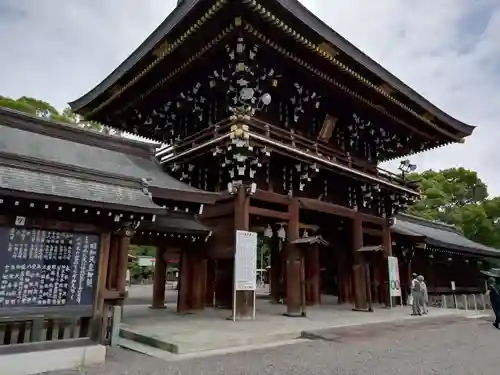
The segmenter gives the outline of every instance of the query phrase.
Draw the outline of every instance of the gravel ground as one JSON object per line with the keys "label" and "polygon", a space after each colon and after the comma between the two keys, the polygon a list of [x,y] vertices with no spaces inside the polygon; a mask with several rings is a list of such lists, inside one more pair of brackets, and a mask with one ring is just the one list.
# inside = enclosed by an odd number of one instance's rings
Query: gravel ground
{"label": "gravel ground", "polygon": [[51,375],[155,375],[159,374],[210,375],[268,374],[279,375],[284,374],[288,375],[377,374],[383,375],[396,374],[426,374],[452,375],[472,374],[499,375],[500,361],[499,349],[500,339],[500,331],[493,328],[490,322],[483,320],[460,320],[449,321],[426,322],[392,326],[364,327],[332,332],[323,332],[317,336],[311,336],[311,341],[301,344],[289,345],[270,349],[176,362],[168,362],[119,349],[109,350],[109,358],[105,366],[87,369],[82,371],[64,371],[49,373]]}

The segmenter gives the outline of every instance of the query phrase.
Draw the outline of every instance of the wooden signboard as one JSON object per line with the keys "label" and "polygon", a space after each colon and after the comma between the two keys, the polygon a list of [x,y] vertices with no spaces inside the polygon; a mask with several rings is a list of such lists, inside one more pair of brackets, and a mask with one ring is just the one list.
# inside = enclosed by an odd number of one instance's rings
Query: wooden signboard
{"label": "wooden signboard", "polygon": [[65,306],[69,305],[88,306],[93,306],[99,258],[100,240],[99,236],[94,234],[76,233],[32,229],[0,227],[0,308]]}

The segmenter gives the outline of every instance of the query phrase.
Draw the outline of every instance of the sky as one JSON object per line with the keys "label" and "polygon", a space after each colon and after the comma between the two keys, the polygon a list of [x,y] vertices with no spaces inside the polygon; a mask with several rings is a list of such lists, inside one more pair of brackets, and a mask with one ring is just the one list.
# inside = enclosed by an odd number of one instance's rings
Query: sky
{"label": "sky", "polygon": [[[500,0],[302,0],[303,4],[339,33],[399,78],[452,116],[477,127],[472,136],[463,144],[452,145],[410,157],[411,162],[418,166],[417,171],[455,167],[463,167],[477,171],[487,184],[492,195],[500,195],[500,126],[500,41]],[[92,88],[113,70],[158,26],[173,8],[177,0],[0,0],[0,95],[13,97],[32,96],[49,102],[60,109]],[[400,163],[392,162],[386,168],[393,169]]]}

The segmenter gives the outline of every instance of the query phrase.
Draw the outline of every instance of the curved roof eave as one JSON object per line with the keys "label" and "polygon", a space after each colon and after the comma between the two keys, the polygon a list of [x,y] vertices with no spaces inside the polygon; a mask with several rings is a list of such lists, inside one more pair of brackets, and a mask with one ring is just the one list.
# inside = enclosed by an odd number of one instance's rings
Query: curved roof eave
{"label": "curved roof eave", "polygon": [[155,47],[167,34],[171,32],[173,28],[177,26],[184,18],[201,0],[186,0],[174,9],[158,27],[148,36],[146,40],[113,71],[103,80],[96,86],[88,92],[79,98],[73,101],[68,103],[72,110],[77,112],[104,93],[107,89],[116,84],[121,77],[131,69]]}
{"label": "curved roof eave", "polygon": [[[319,35],[342,51],[347,55],[379,77],[390,85],[439,119],[465,135],[471,135],[475,127],[464,123],[452,117],[431,103],[376,62],[323,22],[297,0],[274,0],[296,18]],[[135,65],[165,37],[176,26],[180,23],[183,19],[201,0],[186,0],[174,9],[160,25],[153,32],[133,53],[102,81],[98,85],[75,101],[68,103],[72,109],[77,112],[101,95],[110,87],[117,83],[120,78]]]}
{"label": "curved roof eave", "polygon": [[458,131],[468,135],[472,134],[475,126],[464,123],[452,117],[431,103],[426,99],[404,83],[368,56],[331,28],[310,11],[297,0],[275,0],[296,18],[300,20],[308,27],[360,64],[389,84],[433,115],[451,126]]}

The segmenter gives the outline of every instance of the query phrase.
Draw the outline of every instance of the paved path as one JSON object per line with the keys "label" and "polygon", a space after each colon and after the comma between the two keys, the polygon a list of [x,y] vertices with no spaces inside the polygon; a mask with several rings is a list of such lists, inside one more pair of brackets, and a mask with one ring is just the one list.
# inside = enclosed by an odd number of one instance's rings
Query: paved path
{"label": "paved path", "polygon": [[426,374],[452,375],[478,374],[493,375],[498,374],[499,358],[500,331],[493,328],[490,322],[485,320],[456,318],[445,322],[427,321],[402,323],[395,325],[382,325],[321,332],[306,342],[261,350],[188,360],[179,362],[167,362],[119,349],[110,350],[108,362],[105,366],[86,370],[82,372],[74,371],[53,372],[49,375],[157,375],[162,374],[191,375],[260,375],[264,374],[281,375],[345,375],[354,374],[387,375],[392,374],[417,375]]}

